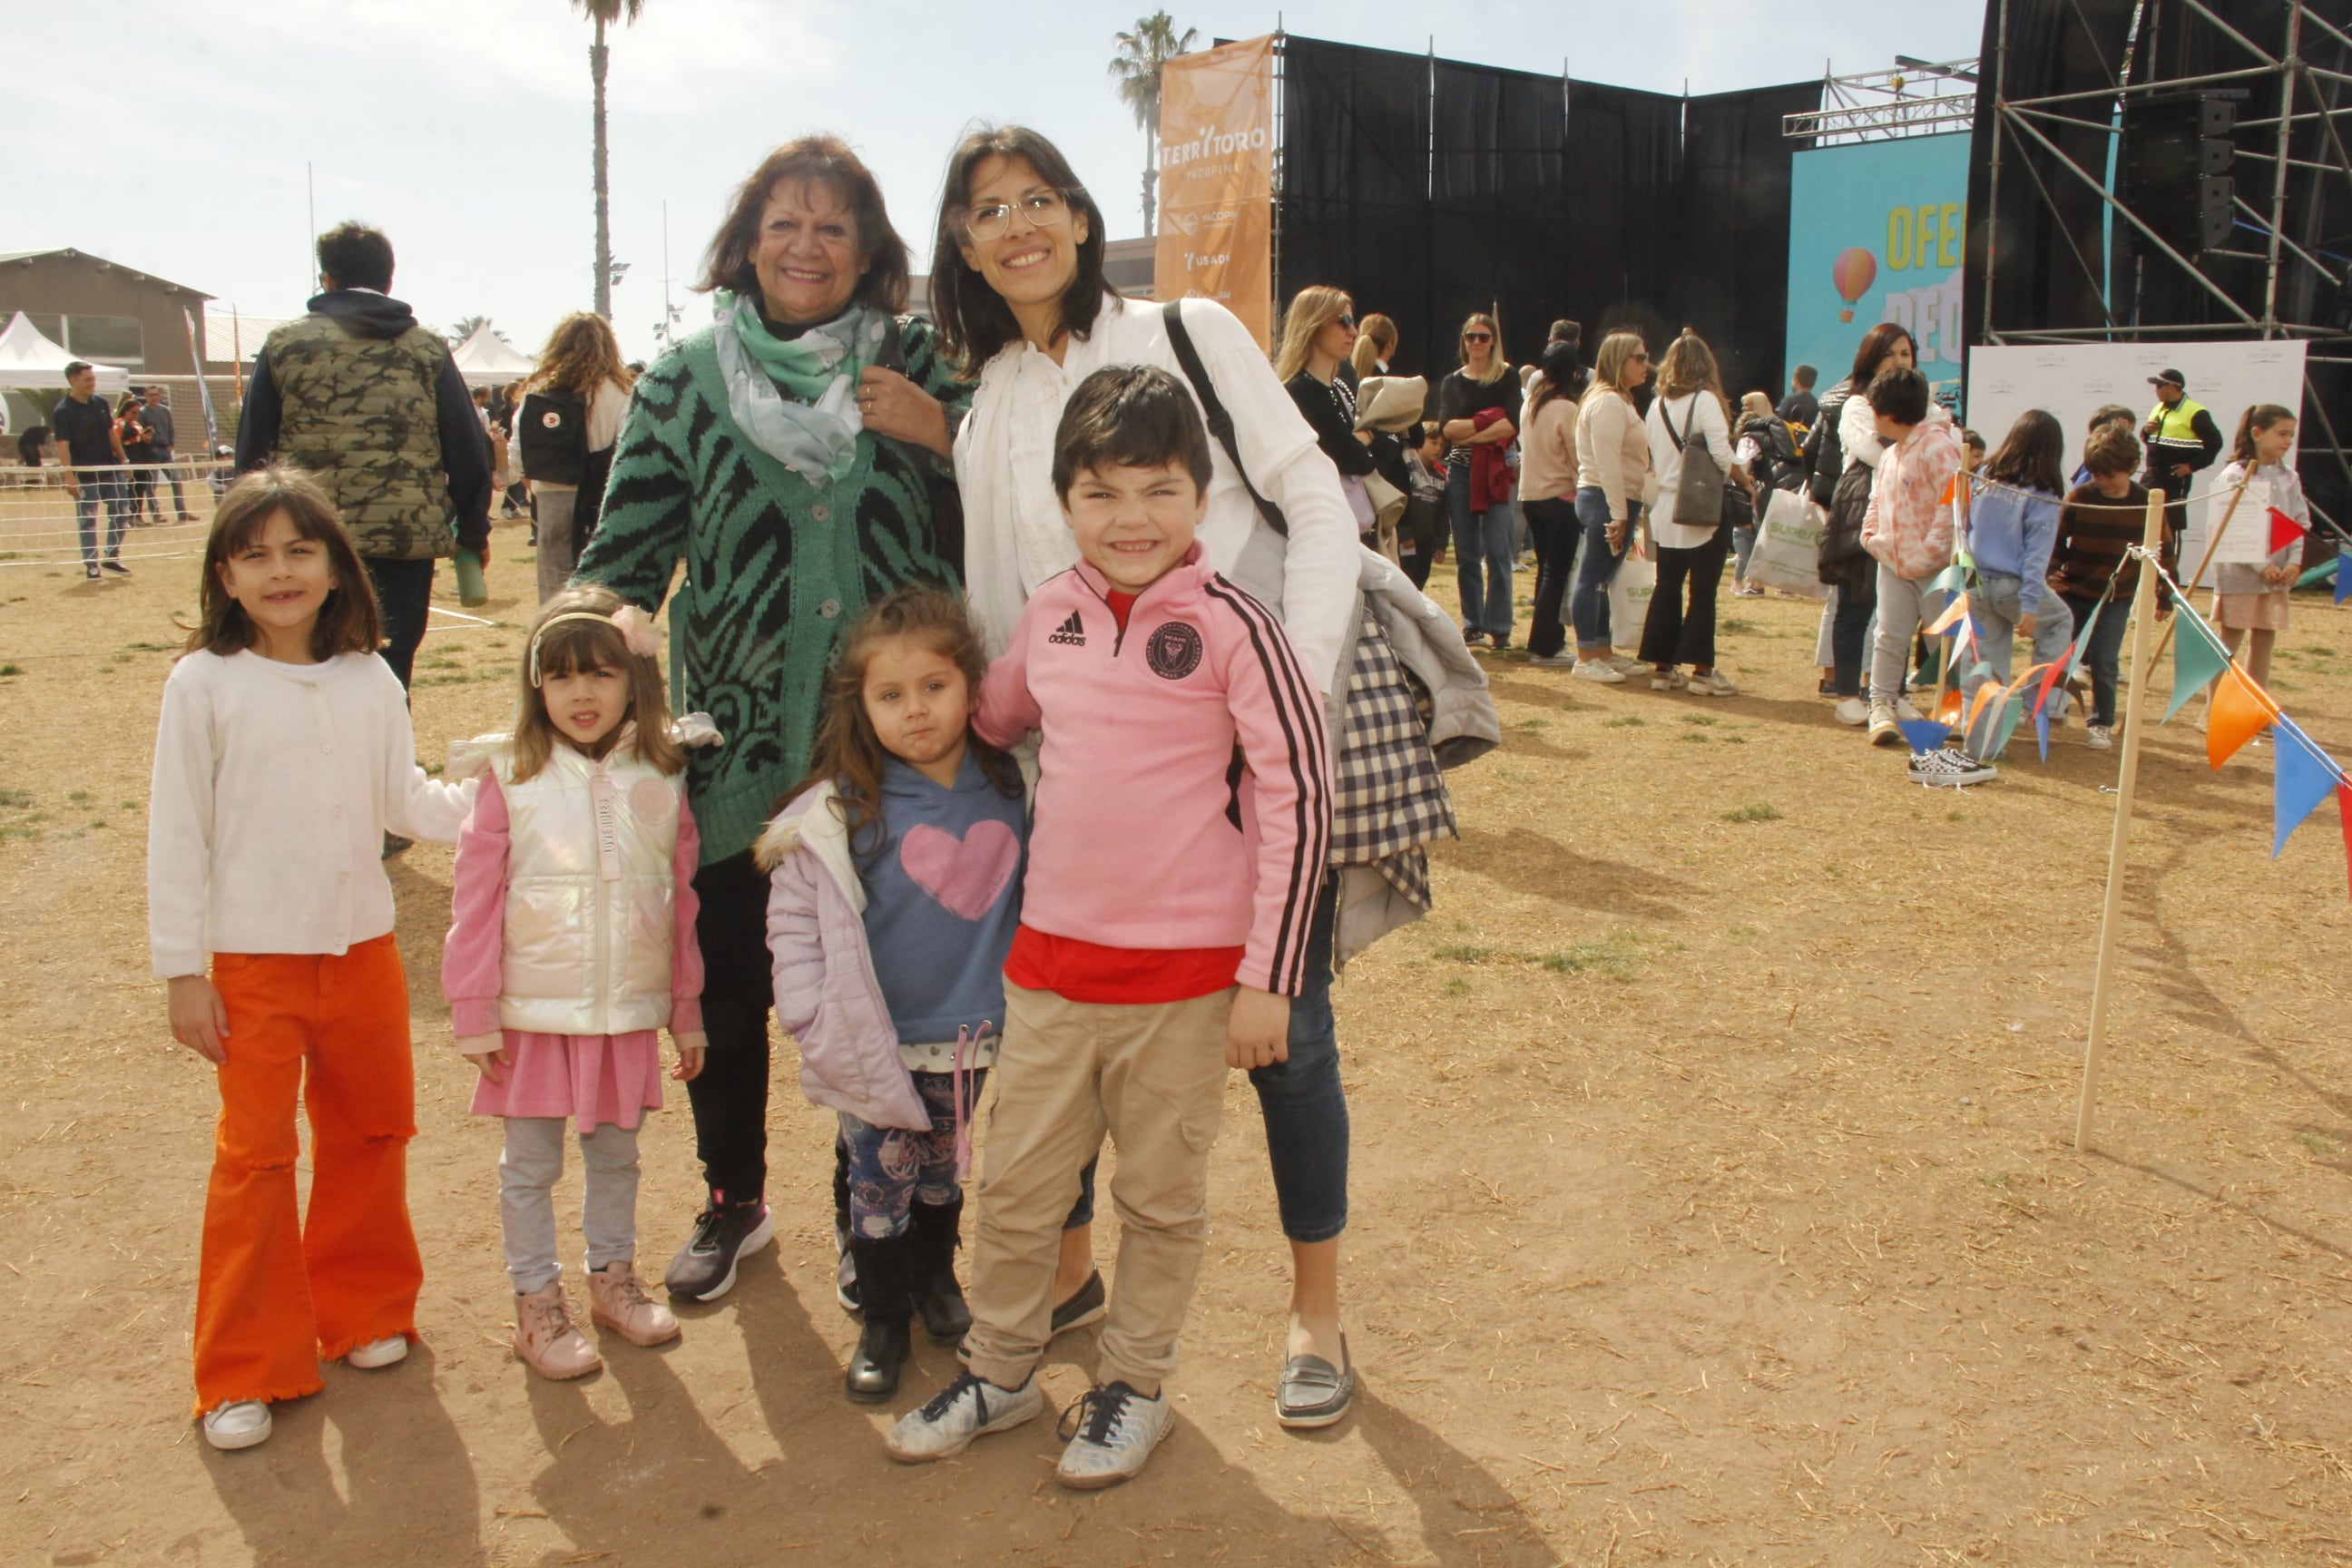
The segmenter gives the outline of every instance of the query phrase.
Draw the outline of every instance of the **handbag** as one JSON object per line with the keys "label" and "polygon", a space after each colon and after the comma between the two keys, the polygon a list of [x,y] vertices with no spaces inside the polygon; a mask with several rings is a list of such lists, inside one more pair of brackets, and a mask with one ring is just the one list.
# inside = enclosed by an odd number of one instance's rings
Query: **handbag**
{"label": "handbag", "polygon": [[1820,577],[1820,549],[1827,518],[1804,491],[1775,489],[1769,491],[1769,499],[1749,559],[1748,574],[1751,582],[1808,597],[1824,597],[1828,588]]}
{"label": "handbag", "polygon": [[1724,518],[1724,491],[1728,478],[1715,458],[1695,419],[1698,394],[1693,394],[1691,407],[1694,417],[1686,432],[1677,433],[1664,399],[1656,405],[1669,437],[1682,450],[1673,520],[1675,523],[1695,526],[1718,525]]}
{"label": "handbag", "polygon": [[[1163,306],[1162,314],[1171,346],[1201,405],[1209,431],[1224,449],[1261,519],[1278,536],[1287,541],[1290,530],[1281,508],[1258,490],[1241,458],[1232,416],[1217,395],[1214,384],[1181,317],[1181,300],[1171,300]],[[1392,710],[1400,693],[1406,701],[1418,702],[1400,672],[1393,691],[1349,679],[1339,727],[1345,729],[1358,718],[1377,725]],[[1377,616],[1367,617],[1359,613],[1359,625],[1370,624],[1371,633],[1359,631],[1359,646],[1367,635],[1380,635]],[[1425,727],[1418,742],[1438,767],[1446,764],[1431,748]],[[1358,668],[1356,647],[1352,644],[1348,669]],[[1440,620],[1458,640],[1459,629]],[[1392,656],[1385,661],[1389,668],[1396,668]]]}

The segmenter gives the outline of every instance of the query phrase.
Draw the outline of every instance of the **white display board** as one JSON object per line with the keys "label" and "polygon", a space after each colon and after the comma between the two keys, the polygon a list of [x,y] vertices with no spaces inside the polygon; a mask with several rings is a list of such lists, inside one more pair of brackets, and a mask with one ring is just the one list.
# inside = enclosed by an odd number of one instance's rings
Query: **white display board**
{"label": "white display board", "polygon": [[[2189,397],[2209,409],[2225,441],[2222,455],[2192,480],[2192,496],[2212,490],[2242,414],[2249,405],[2271,402],[2301,413],[2306,343],[2299,340],[2235,342],[1985,345],[1969,350],[1964,421],[1996,449],[2015,419],[2030,408],[2042,408],[2058,416],[2067,435],[2066,473],[2077,468],[2089,418],[2108,403],[2128,405],[2142,423],[2158,402],[2148,378],[2168,368],[2182,373]],[[2218,521],[2221,511],[2191,500],[2181,569],[2189,572],[2202,556],[2210,521]],[[2242,503],[2224,542],[2225,550],[2245,530],[2249,542],[2267,533],[2267,521]]]}

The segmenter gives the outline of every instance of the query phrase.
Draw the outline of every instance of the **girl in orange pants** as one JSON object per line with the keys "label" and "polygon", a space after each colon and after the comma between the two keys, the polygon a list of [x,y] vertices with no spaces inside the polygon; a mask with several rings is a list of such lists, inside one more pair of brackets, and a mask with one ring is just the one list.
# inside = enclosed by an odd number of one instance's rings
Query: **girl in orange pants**
{"label": "girl in orange pants", "polygon": [[[194,1341],[196,1409],[215,1447],[250,1447],[270,1435],[269,1403],[319,1391],[320,1356],[381,1368],[405,1357],[423,1271],[405,1203],[405,1144],[415,1132],[408,1005],[380,849],[385,831],[453,843],[472,791],[429,781],[415,765],[404,690],[379,656],[380,617],[367,576],[327,496],[311,479],[275,468],[241,479],[224,495],[206,543],[199,626],[166,683],[157,742],[149,845],[150,933],[155,973],[167,981],[173,1035],[215,1066],[222,1102],[204,1227]],[[308,1217],[297,1213],[298,1096],[312,1124],[312,1180]]]}

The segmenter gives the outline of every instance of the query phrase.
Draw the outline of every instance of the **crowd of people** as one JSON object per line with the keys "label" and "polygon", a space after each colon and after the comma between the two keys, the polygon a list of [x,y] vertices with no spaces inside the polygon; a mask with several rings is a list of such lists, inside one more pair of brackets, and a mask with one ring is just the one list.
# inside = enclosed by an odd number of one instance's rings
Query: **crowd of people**
{"label": "crowd of people", "polygon": [[[893,1398],[919,1323],[964,1366],[888,1430],[893,1459],[931,1462],[1041,1413],[1036,1371],[1054,1335],[1100,1321],[1095,1381],[1064,1422],[1058,1479],[1088,1489],[1137,1476],[1172,1421],[1168,1388],[1204,1253],[1209,1166],[1229,1069],[1245,1070],[1259,1102],[1291,1279],[1274,1408],[1289,1429],[1341,1420],[1356,1387],[1340,1292],[1350,1133],[1329,987],[1337,966],[1428,905],[1427,846],[1454,826],[1439,768],[1496,737],[1471,646],[1508,649],[1523,548],[1536,562],[1534,662],[1584,680],[1732,697],[1715,642],[1726,562],[1740,592],[1771,496],[1809,490],[1829,518],[1820,560],[1832,687],[1887,728],[1952,553],[1963,441],[1916,372],[1908,333],[1882,326],[1811,418],[1810,369],[1780,405],[1749,394],[1736,422],[1709,345],[1685,330],[1657,360],[1635,331],[1608,331],[1587,367],[1579,323],[1562,321],[1523,375],[1489,312],[1466,318],[1439,384],[1395,374],[1398,329],[1331,287],[1297,296],[1273,360],[1213,301],[1139,302],[1108,287],[1103,215],[1049,140],[1010,126],[971,132],[954,151],[932,239],[929,321],[906,315],[911,259],[872,174],[843,142],[814,135],[778,147],[740,186],[702,263],[714,319],[636,373],[597,316],[567,316],[525,381],[478,400],[392,288],[390,240],[353,223],[320,237],[320,293],[263,347],[201,571],[202,618],[163,694],[150,840],[151,942],[174,1037],[216,1068],[222,1109],[203,1238],[194,1336],[195,1415],[216,1448],[264,1442],[273,1403],[317,1393],[320,1357],[388,1368],[416,1337],[422,1266],[404,1203],[414,1068],[386,858],[414,837],[457,846],[441,981],[478,1113],[502,1123],[496,1182],[517,1358],[554,1380],[683,1331],[668,1302],[718,1300],[776,1232],[767,1195],[772,1013],[795,1046],[803,1093],[832,1111],[837,1296],[863,1322],[841,1384],[853,1402]],[[1985,623],[2049,636],[2128,582],[2135,436],[2102,425],[2063,499],[2055,425],[2027,419],[1985,461],[1974,537]],[[404,693],[437,561],[486,545],[490,500],[520,473],[537,519],[539,607],[516,668],[512,724],[456,748],[441,778],[417,767]],[[639,1140],[668,1082],[683,1082],[708,1195],[654,1289],[637,1262]],[[551,1197],[569,1132],[581,1145],[586,1327],[573,1315]],[[2290,507],[2284,410],[2252,410],[2237,454]],[[2265,640],[2285,618],[2269,570],[2224,583],[2225,622]],[[1108,1136],[1119,1263],[1107,1289],[1093,1246],[1097,1161]],[[125,449],[110,423],[63,408],[78,468]],[[1641,626],[1612,609],[1612,582],[1638,553],[1657,574]],[[1447,546],[1457,562],[1459,629],[1417,591]],[[2114,637],[2092,640],[2096,721],[2112,725]],[[313,1129],[311,1205],[296,1211],[297,1099]],[[964,1191],[982,1085],[993,1086],[985,1172]],[[1958,750],[1914,758],[1914,777],[1983,765]],[[2168,400],[2150,434],[2204,437]]]}

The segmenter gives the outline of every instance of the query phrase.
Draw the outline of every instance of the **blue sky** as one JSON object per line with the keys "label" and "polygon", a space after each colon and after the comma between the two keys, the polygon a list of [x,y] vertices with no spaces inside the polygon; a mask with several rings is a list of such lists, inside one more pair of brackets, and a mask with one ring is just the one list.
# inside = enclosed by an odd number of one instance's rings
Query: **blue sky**
{"label": "blue sky", "polygon": [[[589,304],[593,245],[586,26],[562,0],[214,0],[205,5],[11,6],[12,110],[24,177],[0,235],[0,251],[70,246],[203,289],[257,315],[296,312],[310,286],[305,163],[314,165],[319,226],[356,216],[388,230],[400,256],[394,290],[436,327],[481,312],[530,353],[562,312]],[[1112,36],[1147,8],[1139,0],[807,3],[797,0],[649,0],[642,21],[614,37],[611,89],[614,254],[634,265],[614,296],[614,322],[632,354],[647,353],[662,303],[662,213],[667,202],[672,297],[696,323],[707,309],[685,286],[734,185],[774,143],[812,129],[844,134],[872,164],[923,271],[945,156],[970,121],[1017,121],[1037,126],[1067,151],[1122,237],[1141,232],[1136,195],[1145,144],[1106,74]],[[1446,5],[1327,0],[1267,7],[1222,1],[1170,9],[1202,38],[1290,32],[1441,55],[1660,90],[1707,91],[1890,66],[1896,53],[1942,59],[1975,54],[1983,14],[1979,0],[1813,0],[1797,6],[1717,0],[1459,0]]]}

